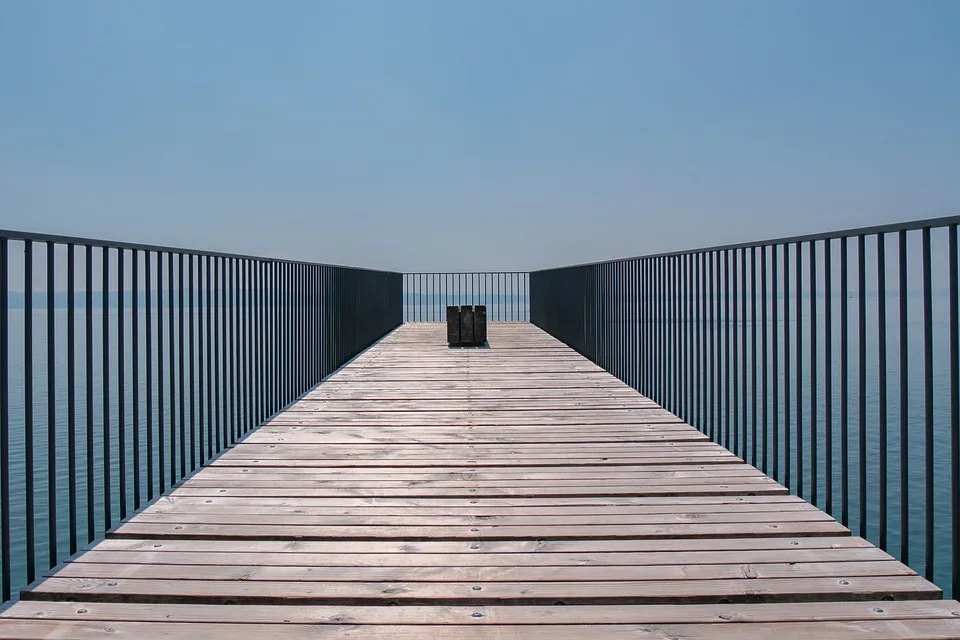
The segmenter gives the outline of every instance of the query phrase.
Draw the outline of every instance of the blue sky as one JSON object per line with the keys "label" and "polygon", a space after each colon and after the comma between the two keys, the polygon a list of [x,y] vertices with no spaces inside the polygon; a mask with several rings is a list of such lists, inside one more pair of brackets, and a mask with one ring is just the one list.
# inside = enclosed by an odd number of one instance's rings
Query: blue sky
{"label": "blue sky", "polygon": [[282,1],[0,0],[0,227],[128,240],[406,270],[523,269],[916,218],[960,213],[960,2],[736,0],[602,1]]}

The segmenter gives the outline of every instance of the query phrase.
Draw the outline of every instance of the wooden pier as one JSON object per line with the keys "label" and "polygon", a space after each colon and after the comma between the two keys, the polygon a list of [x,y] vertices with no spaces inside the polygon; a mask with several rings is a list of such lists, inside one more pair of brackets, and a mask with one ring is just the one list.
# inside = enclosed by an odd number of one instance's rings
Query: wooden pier
{"label": "wooden pier", "polygon": [[804,501],[542,331],[529,324],[490,324],[489,348],[448,349],[443,324],[405,324],[171,493],[118,527],[102,541],[27,589],[0,617],[1,638],[212,638],[251,639],[348,638],[455,639],[686,638],[960,638],[960,603],[941,600],[940,589]]}

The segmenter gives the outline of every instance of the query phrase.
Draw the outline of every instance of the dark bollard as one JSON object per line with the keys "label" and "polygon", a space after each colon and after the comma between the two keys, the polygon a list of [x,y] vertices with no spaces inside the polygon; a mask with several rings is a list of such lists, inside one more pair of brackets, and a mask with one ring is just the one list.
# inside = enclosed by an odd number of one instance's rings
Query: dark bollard
{"label": "dark bollard", "polygon": [[477,346],[482,346],[486,344],[487,340],[487,328],[486,305],[475,305],[474,312],[473,336],[474,340],[473,344]]}
{"label": "dark bollard", "polygon": [[487,341],[487,318],[485,305],[479,305],[473,306],[465,305],[461,307],[453,306],[447,306],[447,334],[448,346],[485,346]]}
{"label": "dark bollard", "polygon": [[448,346],[460,346],[460,309],[456,306],[447,306],[447,311],[446,315],[447,319],[447,332]]}

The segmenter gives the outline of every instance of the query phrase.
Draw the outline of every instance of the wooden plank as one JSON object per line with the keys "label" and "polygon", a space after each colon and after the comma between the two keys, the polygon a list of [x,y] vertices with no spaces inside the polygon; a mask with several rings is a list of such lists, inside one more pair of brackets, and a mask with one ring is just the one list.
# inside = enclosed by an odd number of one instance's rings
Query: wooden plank
{"label": "wooden plank", "polygon": [[74,603],[30,601],[16,603],[0,615],[6,618],[37,620],[169,621],[239,623],[270,623],[282,618],[289,624],[335,625],[349,621],[352,625],[446,625],[469,624],[475,627],[495,625],[537,625],[548,619],[551,625],[702,624],[743,627],[740,623],[836,621],[943,619],[956,621],[960,616],[960,605],[955,601],[928,600],[757,604],[742,605],[694,604],[679,607],[671,605],[563,606],[380,607],[376,606],[355,606],[351,607],[247,605],[242,608],[230,605],[138,604],[81,601]]}
{"label": "wooden plank", "polygon": [[[546,622],[540,625],[447,625],[442,628],[443,638],[453,640],[580,640],[587,637],[605,640],[622,640],[680,638],[713,638],[717,640],[742,640],[746,637],[759,638],[775,637],[781,640],[807,640],[811,637],[845,640],[889,640],[893,638],[912,638],[916,640],[939,640],[960,638],[960,621],[945,619],[883,620],[866,618],[862,620],[836,621],[809,621],[782,623],[728,623],[640,625],[558,625]],[[225,623],[96,621],[84,620],[69,621],[12,619],[5,621],[4,628],[8,638],[27,640],[55,638],[76,638],[101,637],[141,639],[159,637],[169,640],[195,640],[200,637],[229,637],[234,639],[272,640],[385,638],[413,640],[436,636],[438,629],[436,625],[372,625],[358,630],[348,614],[328,626],[313,624],[277,624]]]}
{"label": "wooden plank", "polygon": [[722,512],[693,514],[689,513],[537,516],[527,515],[440,515],[318,515],[298,513],[290,514],[262,514],[230,510],[226,513],[209,511],[192,512],[153,510],[130,517],[129,523],[226,524],[320,526],[471,526],[477,523],[501,526],[534,526],[541,527],[570,526],[667,524],[692,522],[699,525],[730,523],[756,523],[835,522],[830,516],[818,510],[765,513]]}
{"label": "wooden plank", "polygon": [[288,538],[309,540],[347,538],[355,540],[375,540],[379,539],[416,540],[438,539],[445,540],[494,540],[527,539],[532,540],[606,538],[675,538],[768,536],[837,536],[850,531],[833,520],[814,522],[713,523],[704,525],[686,523],[672,524],[597,525],[589,526],[566,525],[542,526],[499,526],[476,523],[471,526],[349,526],[245,525],[218,525],[214,524],[127,522],[116,527],[112,535],[116,537],[190,537],[276,539]]}
{"label": "wooden plank", "polygon": [[767,602],[908,599],[939,599],[943,592],[922,578],[907,576],[829,578],[759,578],[688,580],[541,582],[490,582],[480,585],[475,581],[453,582],[296,582],[292,581],[127,579],[118,577],[89,579],[50,577],[22,592],[22,600],[58,600],[80,597],[93,601],[197,603],[206,604],[353,604],[454,605],[484,604],[547,605],[561,602],[569,605],[632,604],[672,604],[735,602]]}
{"label": "wooden plank", "polygon": [[60,578],[127,578],[176,581],[182,580],[300,582],[473,582],[488,583],[511,582],[549,582],[666,581],[753,579],[760,588],[764,587],[766,579],[781,578],[862,577],[917,575],[913,571],[893,559],[881,561],[841,561],[830,563],[807,562],[740,564],[657,565],[561,566],[448,566],[444,565],[403,567],[325,565],[307,566],[303,565],[283,566],[238,563],[233,565],[187,564],[182,565],[101,563],[69,563],[52,574]]}
{"label": "wooden plank", "polygon": [[737,553],[748,550],[855,549],[874,548],[869,542],[859,537],[847,536],[824,536],[820,537],[774,537],[678,539],[604,539],[469,541],[356,541],[343,538],[319,541],[287,540],[247,540],[173,539],[165,540],[110,537],[97,543],[92,549],[104,550],[177,551],[203,552],[324,553],[374,554],[390,553],[409,555],[447,553],[466,553],[480,555],[488,553],[504,553],[522,555],[547,555],[555,553],[595,553],[712,551]]}
{"label": "wooden plank", "polygon": [[72,563],[164,565],[169,564],[204,565],[305,566],[312,567],[367,566],[380,567],[403,566],[511,567],[522,566],[609,566],[624,565],[635,566],[723,564],[735,561],[742,564],[887,561],[894,559],[876,547],[849,548],[762,550],[741,550],[735,555],[722,551],[572,553],[518,553],[333,553],[242,551],[178,551],[161,548],[150,551],[109,549],[93,549],[77,557]]}

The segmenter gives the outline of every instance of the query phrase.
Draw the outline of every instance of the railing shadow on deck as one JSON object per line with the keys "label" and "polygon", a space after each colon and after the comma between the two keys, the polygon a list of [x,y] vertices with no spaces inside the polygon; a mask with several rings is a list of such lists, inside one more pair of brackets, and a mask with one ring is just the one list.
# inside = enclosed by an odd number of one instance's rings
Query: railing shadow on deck
{"label": "railing shadow on deck", "polygon": [[958,216],[638,257],[539,271],[530,274],[531,321],[821,508],[956,595],[960,594],[960,340],[958,333]]}

